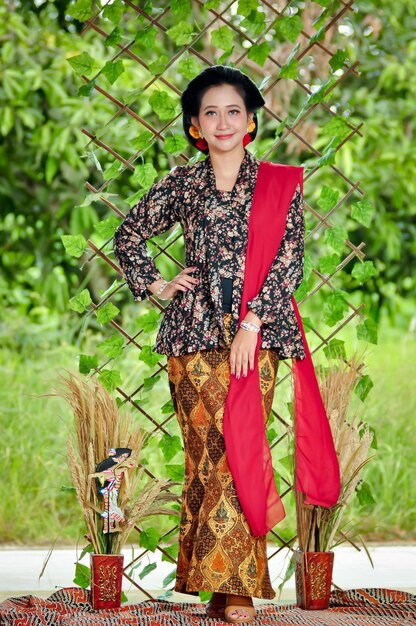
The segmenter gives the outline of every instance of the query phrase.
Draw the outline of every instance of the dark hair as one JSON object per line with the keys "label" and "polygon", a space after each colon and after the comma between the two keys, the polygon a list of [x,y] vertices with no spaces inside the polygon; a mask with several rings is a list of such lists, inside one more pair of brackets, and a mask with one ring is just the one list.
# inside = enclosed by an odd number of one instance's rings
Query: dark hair
{"label": "dark hair", "polygon": [[[198,116],[203,95],[210,87],[225,84],[229,84],[234,86],[243,99],[248,112],[252,112],[255,124],[255,128],[250,134],[252,140],[256,137],[258,125],[257,120],[256,109],[264,106],[265,102],[257,86],[248,76],[238,69],[230,66],[220,65],[215,65],[205,69],[190,82],[182,94],[181,99],[183,118],[183,126],[186,137],[188,141],[192,146],[196,147],[196,139],[191,136],[188,129],[192,125],[191,116]],[[204,150],[200,150],[207,155],[208,149]]]}

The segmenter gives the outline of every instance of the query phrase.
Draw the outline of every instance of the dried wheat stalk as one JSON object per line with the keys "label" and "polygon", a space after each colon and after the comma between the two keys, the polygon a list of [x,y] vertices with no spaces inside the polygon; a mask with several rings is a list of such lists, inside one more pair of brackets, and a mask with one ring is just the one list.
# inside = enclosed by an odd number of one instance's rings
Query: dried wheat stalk
{"label": "dried wheat stalk", "polygon": [[352,498],[358,483],[363,468],[369,460],[368,452],[372,442],[373,436],[367,425],[359,421],[356,413],[347,421],[347,414],[354,388],[360,377],[363,364],[354,356],[347,366],[331,367],[321,379],[321,394],[328,417],[339,462],[340,470],[341,491],[338,502],[332,507],[328,508],[311,505],[305,505],[303,495],[295,488],[295,493],[297,520],[297,528],[299,547],[302,551],[326,551],[331,549],[347,506]]}

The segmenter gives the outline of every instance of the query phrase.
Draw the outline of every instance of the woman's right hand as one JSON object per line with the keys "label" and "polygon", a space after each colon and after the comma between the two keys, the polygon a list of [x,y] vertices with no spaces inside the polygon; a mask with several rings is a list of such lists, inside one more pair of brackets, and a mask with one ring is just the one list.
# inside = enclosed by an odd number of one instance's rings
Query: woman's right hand
{"label": "woman's right hand", "polygon": [[197,270],[197,266],[191,266],[185,268],[170,281],[167,284],[159,296],[160,300],[166,300],[172,297],[179,291],[183,291],[185,292],[189,289],[193,289],[195,285],[199,283],[199,279],[189,275]]}

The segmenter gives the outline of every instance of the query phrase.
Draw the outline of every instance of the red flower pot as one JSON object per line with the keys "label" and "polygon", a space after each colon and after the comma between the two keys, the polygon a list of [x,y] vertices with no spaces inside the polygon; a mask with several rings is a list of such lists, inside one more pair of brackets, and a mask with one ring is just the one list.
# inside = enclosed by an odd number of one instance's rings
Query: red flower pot
{"label": "red flower pot", "polygon": [[296,597],[298,606],[303,609],[310,610],[318,610],[327,609],[329,605],[333,566],[334,553],[330,551],[326,552],[304,552],[299,550],[294,551],[295,569]]}
{"label": "red flower pot", "polygon": [[123,568],[124,555],[109,555],[91,554],[91,590],[92,604],[94,609],[106,609],[119,608],[121,604]]}

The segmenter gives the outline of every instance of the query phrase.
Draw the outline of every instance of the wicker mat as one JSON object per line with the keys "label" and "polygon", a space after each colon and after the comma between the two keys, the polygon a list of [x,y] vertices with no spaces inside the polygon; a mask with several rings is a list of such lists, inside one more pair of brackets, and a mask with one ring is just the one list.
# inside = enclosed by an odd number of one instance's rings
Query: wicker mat
{"label": "wicker mat", "polygon": [[[56,592],[47,599],[41,599],[30,595],[17,598],[11,598],[0,604],[0,624],[18,626],[41,626],[45,625],[70,626],[85,626],[89,625],[106,626],[130,625],[151,626],[219,626],[225,624],[222,620],[205,618],[204,604],[160,601],[149,600],[136,604],[123,605],[120,609],[95,612],[90,603],[89,592],[78,588],[67,588]],[[268,603],[256,605],[256,625],[285,626],[301,625],[306,626],[373,626],[404,626],[416,624],[416,595],[394,590],[372,588],[331,592],[330,609],[323,611],[305,611],[293,604],[280,606]]]}

